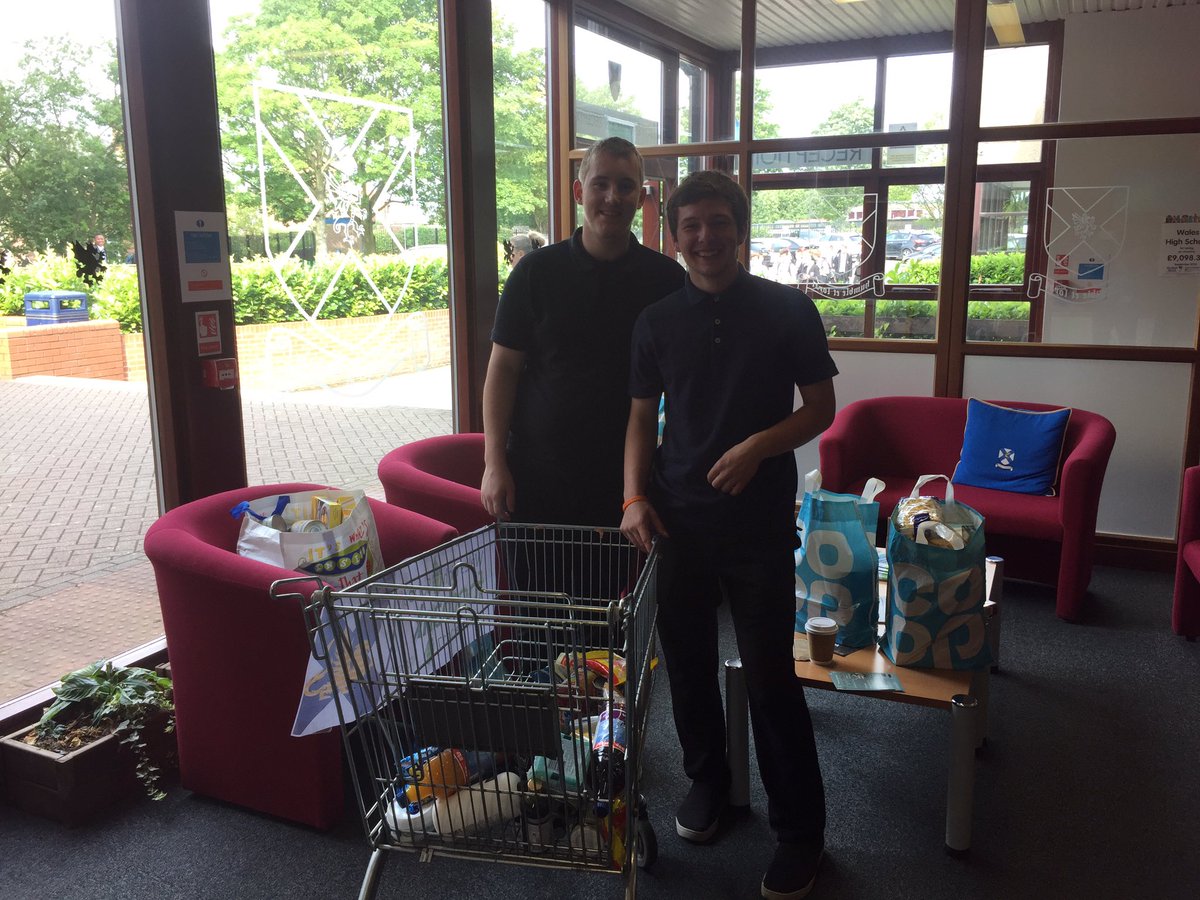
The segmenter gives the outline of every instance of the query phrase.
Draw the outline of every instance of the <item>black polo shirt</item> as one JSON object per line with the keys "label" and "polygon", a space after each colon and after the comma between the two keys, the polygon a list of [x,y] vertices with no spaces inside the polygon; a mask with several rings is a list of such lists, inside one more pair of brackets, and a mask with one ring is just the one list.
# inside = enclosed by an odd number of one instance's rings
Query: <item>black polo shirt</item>
{"label": "black polo shirt", "polygon": [[583,247],[581,229],[569,239],[531,252],[517,262],[502,292],[491,337],[494,343],[526,353],[526,366],[520,378],[508,443],[509,463],[517,486],[516,518],[520,521],[616,526],[621,518],[623,450],[629,410],[628,385],[630,339],[634,322],[645,307],[683,285],[683,268],[672,259],[641,245],[631,234],[628,252],[616,261],[596,261]]}
{"label": "black polo shirt", "polygon": [[731,541],[795,545],[794,504],[797,488],[796,464],[792,451],[764,461],[746,489],[738,497],[723,493],[709,485],[706,474],[726,451],[749,436],[773,426],[794,412],[794,388],[820,382],[837,374],[818,312],[810,299],[797,290],[749,274],[742,268],[733,284],[720,295],[709,295],[687,280],[685,287],[648,308],[639,318],[634,329],[630,392],[636,398],[666,397],[664,437],[653,462],[650,496],[669,531],[702,531]]}

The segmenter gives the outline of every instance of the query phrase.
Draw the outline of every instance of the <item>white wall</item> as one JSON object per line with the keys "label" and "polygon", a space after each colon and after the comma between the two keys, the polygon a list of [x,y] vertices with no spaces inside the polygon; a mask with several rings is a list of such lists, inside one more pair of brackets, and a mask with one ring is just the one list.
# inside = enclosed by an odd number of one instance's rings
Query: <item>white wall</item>
{"label": "white wall", "polygon": [[[903,395],[932,396],[935,361],[931,354],[866,353],[852,353],[834,351],[832,355],[840,373],[834,380],[838,410],[855,400],[884,395]],[[819,467],[819,438],[794,451],[801,480],[804,474]]]}

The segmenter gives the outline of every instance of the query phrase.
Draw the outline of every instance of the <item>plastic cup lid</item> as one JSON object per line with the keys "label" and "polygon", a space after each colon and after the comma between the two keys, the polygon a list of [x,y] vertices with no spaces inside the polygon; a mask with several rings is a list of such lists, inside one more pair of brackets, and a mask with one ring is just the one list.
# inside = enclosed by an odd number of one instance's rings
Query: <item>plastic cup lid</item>
{"label": "plastic cup lid", "polygon": [[838,629],[838,625],[834,619],[826,617],[812,617],[807,620],[806,625],[806,630],[811,633],[821,634],[836,633]]}

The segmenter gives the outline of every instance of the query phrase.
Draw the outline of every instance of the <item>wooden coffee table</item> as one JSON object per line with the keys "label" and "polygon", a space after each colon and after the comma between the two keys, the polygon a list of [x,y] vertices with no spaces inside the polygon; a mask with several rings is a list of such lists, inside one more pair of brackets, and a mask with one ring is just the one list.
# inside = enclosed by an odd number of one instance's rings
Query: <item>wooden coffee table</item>
{"label": "wooden coffee table", "polygon": [[[795,661],[796,673],[806,687],[834,691],[830,672],[895,673],[904,690],[855,692],[879,700],[911,704],[949,711],[952,721],[949,758],[945,843],[947,852],[958,857],[967,854],[970,845],[976,749],[984,743],[986,736],[990,671],[999,669],[1000,603],[1003,587],[1003,559],[989,556],[986,567],[985,623],[993,657],[991,670],[961,671],[907,668],[895,665],[874,645],[834,658],[834,666],[823,666],[807,661]],[[732,805],[749,805],[748,708],[740,659],[726,661],[726,689],[728,757],[732,776],[730,799]],[[881,581],[881,593],[887,585]]]}

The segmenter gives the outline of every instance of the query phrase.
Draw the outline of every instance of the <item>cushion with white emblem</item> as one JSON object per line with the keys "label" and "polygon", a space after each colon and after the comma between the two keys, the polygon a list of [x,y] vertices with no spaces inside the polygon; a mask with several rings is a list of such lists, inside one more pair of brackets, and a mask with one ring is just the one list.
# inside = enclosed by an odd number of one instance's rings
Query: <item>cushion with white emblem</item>
{"label": "cushion with white emblem", "polygon": [[1066,429],[1071,413],[1069,408],[1044,411],[1014,409],[970,398],[960,458],[952,478],[954,483],[1028,494],[1054,495]]}

